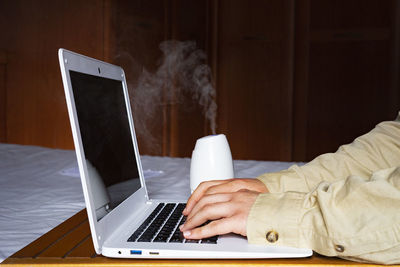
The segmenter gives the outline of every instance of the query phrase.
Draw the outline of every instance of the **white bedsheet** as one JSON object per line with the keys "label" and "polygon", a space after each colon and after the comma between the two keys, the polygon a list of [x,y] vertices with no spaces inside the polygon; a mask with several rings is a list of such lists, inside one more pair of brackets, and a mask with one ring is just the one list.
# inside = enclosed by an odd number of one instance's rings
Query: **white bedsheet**
{"label": "white bedsheet", "polygon": [[[0,144],[0,262],[39,237],[79,211],[85,207],[79,175],[77,175],[77,165],[74,151],[54,149],[32,146],[25,146],[9,144]],[[173,158],[146,156],[141,157],[146,180],[146,184],[151,198],[158,198],[171,199],[179,197],[186,197],[190,196],[189,181],[190,158]],[[235,177],[253,177],[266,172],[273,172],[288,168],[292,163],[284,162],[247,161],[235,160]]]}

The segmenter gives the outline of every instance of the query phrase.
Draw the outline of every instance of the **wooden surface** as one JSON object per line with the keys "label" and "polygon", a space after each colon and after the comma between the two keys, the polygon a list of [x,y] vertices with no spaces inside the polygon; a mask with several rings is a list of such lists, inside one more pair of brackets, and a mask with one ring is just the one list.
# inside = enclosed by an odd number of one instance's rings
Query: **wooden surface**
{"label": "wooden surface", "polygon": [[48,265],[76,265],[80,264],[98,266],[125,266],[129,265],[136,266],[232,266],[264,266],[268,265],[273,266],[347,266],[351,265],[374,266],[369,264],[361,264],[336,258],[331,258],[315,255],[309,258],[291,259],[231,260],[178,260],[116,259],[107,258],[96,254],[94,250],[87,217],[86,210],[84,209],[55,228],[11,256],[5,260],[2,264],[6,265],[10,264],[29,265],[35,264]]}

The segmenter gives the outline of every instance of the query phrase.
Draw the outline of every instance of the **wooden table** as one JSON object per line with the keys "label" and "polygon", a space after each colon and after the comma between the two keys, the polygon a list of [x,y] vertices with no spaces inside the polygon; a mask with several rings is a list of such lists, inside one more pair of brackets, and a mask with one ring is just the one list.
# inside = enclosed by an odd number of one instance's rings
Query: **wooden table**
{"label": "wooden table", "polygon": [[11,256],[5,260],[2,264],[7,264],[30,265],[34,264],[47,265],[68,265],[119,266],[222,266],[325,266],[345,266],[350,265],[374,266],[376,265],[361,264],[343,260],[336,258],[331,258],[315,255],[309,258],[293,259],[274,259],[252,260],[175,260],[113,259],[104,257],[95,253],[90,233],[89,225],[86,210],[84,209],[55,228]]}

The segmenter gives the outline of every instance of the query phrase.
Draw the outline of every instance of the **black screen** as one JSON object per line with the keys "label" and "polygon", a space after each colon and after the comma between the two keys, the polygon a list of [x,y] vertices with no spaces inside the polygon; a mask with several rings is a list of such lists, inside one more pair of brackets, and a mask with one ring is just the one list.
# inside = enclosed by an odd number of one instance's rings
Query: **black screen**
{"label": "black screen", "polygon": [[[140,188],[140,182],[126,107],[122,83],[121,81],[70,71],[71,82],[72,86],[80,131],[87,165],[91,165],[102,181],[106,190],[109,200],[104,209],[107,210],[111,209],[120,203],[138,189]],[[94,181],[93,172],[89,172],[89,182],[90,186],[99,182]],[[102,190],[91,190],[95,193]],[[98,219],[104,215],[97,215]]]}

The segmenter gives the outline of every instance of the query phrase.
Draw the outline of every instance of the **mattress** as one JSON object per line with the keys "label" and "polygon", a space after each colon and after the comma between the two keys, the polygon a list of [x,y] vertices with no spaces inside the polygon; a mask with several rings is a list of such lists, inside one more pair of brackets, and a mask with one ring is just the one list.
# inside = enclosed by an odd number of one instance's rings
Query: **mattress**
{"label": "mattress", "polygon": [[[10,144],[0,144],[0,262],[84,208],[84,202],[75,153],[71,150],[52,149],[34,146],[26,146]],[[178,158],[147,156],[141,156],[145,179],[150,198],[160,198],[167,199],[186,198],[190,196],[189,181],[190,158]],[[253,177],[266,172],[273,172],[288,168],[293,163],[287,162],[255,161],[234,160],[235,177]]]}

